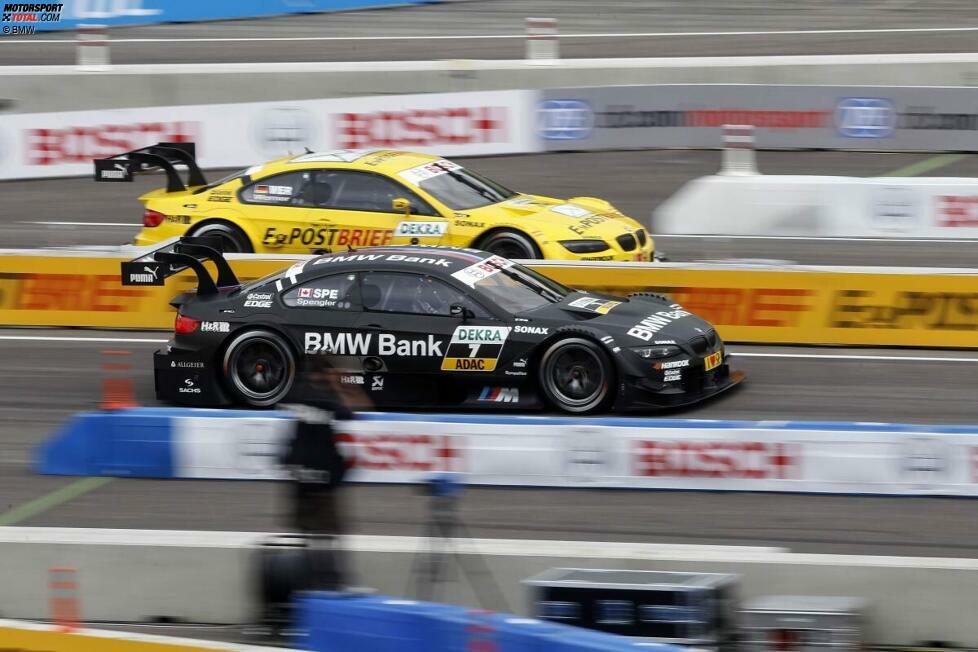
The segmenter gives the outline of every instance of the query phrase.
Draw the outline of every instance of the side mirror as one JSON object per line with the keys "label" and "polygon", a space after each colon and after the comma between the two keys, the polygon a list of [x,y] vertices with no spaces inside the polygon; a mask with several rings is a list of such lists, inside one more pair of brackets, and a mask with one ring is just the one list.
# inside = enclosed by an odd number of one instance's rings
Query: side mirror
{"label": "side mirror", "polygon": [[460,304],[452,304],[449,309],[450,316],[461,319],[464,321],[469,318],[474,316],[474,314],[471,310]]}
{"label": "side mirror", "polygon": [[410,200],[403,198],[396,198],[392,200],[392,208],[394,212],[403,212],[406,218],[410,218],[411,213],[410,211],[411,207]]}

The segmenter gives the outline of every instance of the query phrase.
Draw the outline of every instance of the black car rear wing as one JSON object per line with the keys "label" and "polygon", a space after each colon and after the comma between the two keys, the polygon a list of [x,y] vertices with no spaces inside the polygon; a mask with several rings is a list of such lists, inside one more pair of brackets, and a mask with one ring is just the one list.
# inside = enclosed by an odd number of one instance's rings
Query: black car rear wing
{"label": "black car rear wing", "polygon": [[[193,186],[206,185],[206,180],[195,159],[195,143],[162,142],[155,145],[101,159],[94,159],[95,171],[94,179],[98,182],[132,182],[134,174],[162,169],[167,175],[167,192],[178,192]],[[175,168],[179,165],[186,167],[189,172],[186,186]]]}
{"label": "black car rear wing", "polygon": [[[189,268],[195,272],[198,280],[197,295],[204,296],[217,294],[223,290],[240,287],[240,283],[227,261],[223,258],[221,250],[221,239],[217,236],[187,236],[167,241],[159,248],[131,261],[121,263],[121,277],[123,285],[151,286],[163,286],[166,279]],[[215,264],[218,274],[216,282],[204,265],[207,260]]]}

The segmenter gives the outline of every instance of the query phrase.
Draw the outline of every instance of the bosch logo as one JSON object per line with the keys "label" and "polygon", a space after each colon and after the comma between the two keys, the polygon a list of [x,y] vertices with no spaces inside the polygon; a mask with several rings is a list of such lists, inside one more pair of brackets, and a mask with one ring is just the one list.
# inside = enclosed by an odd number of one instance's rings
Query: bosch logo
{"label": "bosch logo", "polygon": [[878,139],[891,137],[895,131],[897,115],[894,105],[890,100],[882,98],[858,98],[853,97],[840,99],[836,109],[836,126],[839,134],[848,138],[861,138]]}
{"label": "bosch logo", "polygon": [[579,140],[589,138],[594,124],[594,119],[590,104],[584,100],[568,99],[560,100],[547,100],[540,103],[537,110],[537,130],[540,137],[546,140]]}

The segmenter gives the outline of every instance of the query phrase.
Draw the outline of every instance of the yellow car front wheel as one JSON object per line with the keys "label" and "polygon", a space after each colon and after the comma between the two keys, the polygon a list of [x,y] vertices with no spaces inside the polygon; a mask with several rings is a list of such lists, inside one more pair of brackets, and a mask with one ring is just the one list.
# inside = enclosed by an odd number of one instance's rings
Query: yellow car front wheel
{"label": "yellow car front wheel", "polygon": [[520,232],[506,229],[501,229],[489,233],[481,237],[475,245],[476,248],[510,259],[537,259],[542,257],[539,249],[531,238]]}

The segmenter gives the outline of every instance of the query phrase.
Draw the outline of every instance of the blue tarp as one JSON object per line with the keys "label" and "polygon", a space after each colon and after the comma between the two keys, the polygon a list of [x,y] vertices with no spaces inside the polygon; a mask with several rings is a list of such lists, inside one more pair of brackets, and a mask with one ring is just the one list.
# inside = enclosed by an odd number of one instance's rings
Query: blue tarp
{"label": "blue tarp", "polygon": [[397,5],[429,3],[433,0],[207,0],[203,2],[193,2],[189,0],[63,0],[60,21],[50,22],[50,18],[31,23],[16,23],[33,25],[37,31],[73,29],[82,24],[98,24],[110,27],[153,24],[173,22],[187,22],[266,17],[290,14],[348,10]]}

